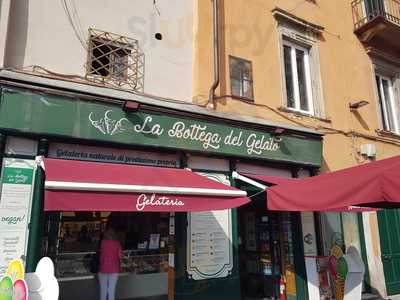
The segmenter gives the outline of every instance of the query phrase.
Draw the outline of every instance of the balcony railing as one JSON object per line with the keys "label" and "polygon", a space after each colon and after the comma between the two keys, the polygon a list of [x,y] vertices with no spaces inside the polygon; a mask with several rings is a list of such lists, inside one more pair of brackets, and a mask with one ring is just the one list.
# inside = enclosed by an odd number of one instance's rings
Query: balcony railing
{"label": "balcony railing", "polygon": [[354,26],[354,30],[356,31],[365,25],[378,19],[400,26],[400,0],[355,0],[351,2],[352,8]]}

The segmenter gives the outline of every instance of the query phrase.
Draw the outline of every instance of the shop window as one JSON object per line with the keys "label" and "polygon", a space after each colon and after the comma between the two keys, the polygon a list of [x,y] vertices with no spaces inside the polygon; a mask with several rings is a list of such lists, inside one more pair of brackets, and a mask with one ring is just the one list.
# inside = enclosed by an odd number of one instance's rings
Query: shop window
{"label": "shop window", "polygon": [[[161,278],[157,274],[166,274],[168,267],[168,246],[170,241],[169,228],[170,217],[169,213],[145,213],[141,214],[125,212],[62,212],[60,213],[47,213],[45,231],[43,242],[43,255],[51,257],[55,262],[56,277],[62,280],[78,280],[85,276],[89,279],[94,277],[90,265],[93,255],[98,251],[101,240],[107,224],[114,230],[116,238],[120,241],[124,254],[121,265],[121,272],[128,276],[132,274],[137,278],[141,275],[149,276],[154,273],[156,278]],[[167,291],[167,281],[160,280],[158,288],[152,292]],[[128,298],[136,298],[135,294],[140,294],[142,289],[137,287]],[[62,289],[64,298],[73,298],[68,296],[70,291]],[[96,292],[88,290],[84,293]],[[120,284],[125,284],[122,278]],[[86,299],[95,299],[88,296]]]}
{"label": "shop window", "polygon": [[229,56],[230,69],[230,73],[231,89],[232,96],[243,98],[247,100],[254,100],[253,93],[253,85],[252,66],[251,62],[237,57]]}
{"label": "shop window", "polygon": [[144,55],[140,50],[138,41],[127,37],[92,29],[89,29],[88,54],[88,59],[86,67],[86,77],[94,81],[121,87],[129,87],[135,90],[143,90],[144,66]]}
{"label": "shop window", "polygon": [[323,98],[322,83],[320,73],[318,43],[321,35],[323,31],[323,27],[311,23],[278,8],[271,11],[278,22],[278,27],[281,55],[281,61],[283,96],[283,102],[284,108],[290,111],[296,112],[321,118],[325,118]]}
{"label": "shop window", "polygon": [[399,134],[400,132],[399,115],[398,94],[396,94],[394,86],[394,81],[392,78],[384,76],[377,74],[375,77],[377,86],[377,90],[379,102],[380,114],[382,126],[383,130],[394,133]]}

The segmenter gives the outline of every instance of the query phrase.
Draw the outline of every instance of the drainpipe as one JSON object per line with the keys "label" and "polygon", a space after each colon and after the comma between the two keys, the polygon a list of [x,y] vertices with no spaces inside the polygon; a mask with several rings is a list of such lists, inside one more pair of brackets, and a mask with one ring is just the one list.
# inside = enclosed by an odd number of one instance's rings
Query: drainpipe
{"label": "drainpipe", "polygon": [[209,92],[209,97],[207,105],[208,108],[215,109],[215,91],[218,86],[220,82],[220,71],[219,66],[220,58],[220,54],[219,31],[219,0],[213,0],[213,38],[214,60],[214,80]]}

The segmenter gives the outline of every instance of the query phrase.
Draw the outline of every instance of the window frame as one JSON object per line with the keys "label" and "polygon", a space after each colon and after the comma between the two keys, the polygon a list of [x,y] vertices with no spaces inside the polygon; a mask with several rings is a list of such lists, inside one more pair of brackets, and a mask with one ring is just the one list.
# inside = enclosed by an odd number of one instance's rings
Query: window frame
{"label": "window frame", "polygon": [[[392,77],[382,74],[378,72],[375,72],[375,78],[376,90],[378,94],[378,104],[380,109],[380,113],[381,125],[384,131],[386,131],[397,134],[400,134],[400,126],[398,116],[397,105],[396,107],[395,100],[396,96],[394,90],[394,81]],[[386,98],[385,93],[383,89],[383,85],[382,83],[385,79],[388,83],[389,103],[391,107],[391,117],[393,121],[394,128],[391,128],[389,119],[388,114],[388,110]],[[379,86],[377,81],[376,79],[379,79]]]}
{"label": "window frame", "polygon": [[[311,115],[314,115],[313,90],[312,82],[311,77],[310,54],[310,47],[306,47],[299,44],[288,39],[284,36],[282,39],[282,53],[284,86],[286,102],[286,108],[293,111]],[[296,54],[296,50],[301,50],[304,54],[304,59],[305,83],[307,102],[308,106],[308,110],[301,109],[300,88],[297,60]],[[293,86],[294,100],[294,107],[289,107],[288,102],[288,95],[287,91],[288,89],[286,79],[286,71],[284,54],[284,50],[285,46],[290,47],[292,82]]]}
{"label": "window frame", "polygon": [[[234,97],[254,102],[254,81],[253,74],[252,61],[238,57],[230,55],[229,56],[229,76],[230,82],[231,96]],[[235,60],[238,62],[245,64],[249,64],[249,68],[250,80],[244,79],[241,71],[241,78],[239,78],[233,77],[233,74],[232,61]],[[240,82],[240,90],[242,95],[238,95],[234,94],[233,83],[233,79]],[[251,97],[248,97],[244,95],[244,82],[251,84]]]}

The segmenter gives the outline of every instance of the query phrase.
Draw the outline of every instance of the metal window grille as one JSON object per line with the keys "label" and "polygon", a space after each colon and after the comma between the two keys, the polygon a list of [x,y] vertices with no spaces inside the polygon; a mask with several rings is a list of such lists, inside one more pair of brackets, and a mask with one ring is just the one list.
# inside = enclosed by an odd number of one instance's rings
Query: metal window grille
{"label": "metal window grille", "polygon": [[143,91],[144,85],[144,54],[140,49],[138,41],[127,37],[111,33],[90,28],[88,42],[88,54],[86,66],[86,78],[94,82],[101,83],[113,86],[131,89],[138,91]]}

